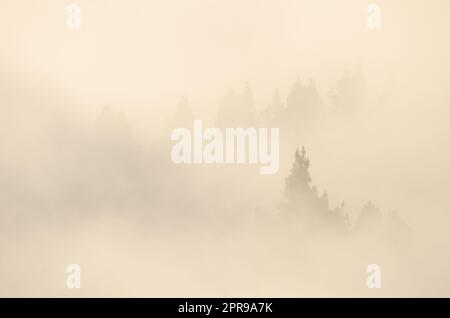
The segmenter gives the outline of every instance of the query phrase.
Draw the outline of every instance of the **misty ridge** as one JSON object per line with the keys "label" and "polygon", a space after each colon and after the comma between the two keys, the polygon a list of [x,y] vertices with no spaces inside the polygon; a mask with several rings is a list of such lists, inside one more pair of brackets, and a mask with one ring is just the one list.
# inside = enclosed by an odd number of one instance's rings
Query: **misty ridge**
{"label": "misty ridge", "polygon": [[[56,0],[26,1],[2,1],[0,68],[0,296],[111,297],[446,297],[450,296],[450,203],[448,196],[450,150],[450,89],[450,21],[448,17],[450,2],[415,0],[383,1],[379,3],[380,25],[370,28],[371,5],[360,0],[328,1],[229,0],[159,1],[77,1],[80,21],[73,23],[67,5]],[[230,128],[279,129],[279,163],[275,174],[261,175],[261,161],[230,164],[175,164],[171,157],[173,130],[180,127],[193,131],[194,120],[201,120],[204,128]],[[81,288],[67,289],[67,264],[81,267]],[[367,288],[368,268],[380,268],[381,288]]]}
{"label": "misty ridge", "polygon": [[[402,249],[407,247],[411,239],[411,230],[396,209],[383,214],[378,207],[369,200],[361,208],[354,221],[351,222],[347,213],[344,201],[334,208],[330,207],[327,191],[320,193],[312,181],[309,170],[310,160],[304,147],[295,148],[299,140],[310,143],[316,133],[328,128],[347,124],[358,118],[358,113],[365,105],[367,99],[363,72],[357,71],[343,76],[328,93],[331,106],[326,108],[312,78],[305,85],[298,77],[292,86],[285,101],[281,99],[279,91],[275,90],[272,103],[258,112],[255,108],[250,84],[248,82],[241,94],[231,90],[226,94],[220,105],[214,122],[217,127],[280,127],[282,135],[281,142],[284,148],[295,150],[284,161],[293,160],[292,168],[284,181],[285,186],[279,206],[268,213],[277,216],[288,223],[298,224],[300,232],[316,231],[329,234],[361,233],[374,235],[392,240],[392,245],[401,244]],[[183,96],[173,116],[167,120],[167,126],[192,127],[192,123],[195,119],[187,98]],[[257,204],[255,209],[257,217],[268,217],[260,212],[266,209]]]}
{"label": "misty ridge", "polygon": [[[129,215],[137,211],[145,215],[154,215],[148,209],[168,202],[163,193],[175,193],[179,205],[184,199],[188,203],[191,199],[185,188],[187,184],[197,182],[190,177],[196,174],[203,175],[202,168],[175,167],[168,157],[172,143],[166,135],[175,127],[191,127],[196,117],[192,113],[187,98],[183,96],[174,114],[166,118],[166,133],[149,144],[140,144],[133,131],[132,126],[123,111],[116,111],[110,106],[104,107],[100,114],[89,125],[76,123],[63,113],[50,113],[49,117],[40,118],[41,109],[22,107],[18,109],[10,108],[11,120],[17,119],[21,112],[28,113],[32,121],[35,112],[37,123],[24,122],[28,129],[21,129],[25,142],[21,142],[22,149],[12,140],[4,140],[7,146],[26,151],[28,147],[43,147],[31,153],[22,167],[40,175],[39,186],[35,187],[33,178],[14,178],[13,170],[4,169],[4,176],[11,174],[10,179],[4,178],[5,188],[12,198],[18,199],[9,201],[13,210],[20,205],[17,201],[27,202],[42,212],[53,213],[54,206],[68,213],[80,214],[113,213]],[[305,216],[311,209],[320,218],[324,208],[332,215],[346,214],[342,210],[344,203],[333,209],[328,207],[328,200],[326,191],[319,195],[316,187],[312,185],[309,170],[310,161],[303,146],[299,152],[299,144],[310,143],[313,134],[334,122],[338,125],[343,125],[357,116],[358,107],[364,107],[364,78],[360,71],[341,79],[329,94],[332,106],[326,109],[312,79],[305,85],[299,78],[295,81],[284,102],[280,97],[279,90],[275,90],[273,101],[270,105],[258,112],[255,107],[249,82],[241,94],[229,91],[219,106],[214,124],[218,127],[279,127],[282,135],[280,139],[283,148],[281,152],[287,154],[284,159],[286,167],[292,165],[289,175],[279,176],[284,179],[285,186],[284,193],[277,193],[280,203],[284,198],[293,201],[288,209],[282,204],[277,213],[283,210],[298,210],[297,214]],[[368,201],[361,210],[361,215],[370,214],[376,224],[378,209]],[[218,171],[218,178],[221,171],[232,172],[232,167],[203,167],[211,175]],[[262,207],[256,202],[248,214]],[[350,226],[348,219],[336,227]],[[239,174],[249,167],[244,166],[233,173]],[[5,150],[4,162],[8,164],[8,154]],[[202,208],[197,207],[192,209],[193,214]],[[254,173],[253,169],[246,177]],[[16,214],[21,215],[19,209]]]}
{"label": "misty ridge", "polygon": [[[41,92],[15,94],[14,88],[6,92],[13,103],[3,106],[1,226],[2,246],[17,251],[22,261],[39,251],[37,259],[53,269],[74,258],[95,273],[96,288],[87,288],[80,295],[238,295],[326,295],[366,295],[365,270],[368,264],[378,263],[394,272],[385,279],[391,285],[380,295],[397,295],[406,291],[415,295],[436,290],[431,283],[415,284],[409,277],[422,274],[423,269],[416,261],[424,256],[415,247],[414,231],[403,218],[402,211],[379,206],[367,198],[356,211],[348,208],[344,197],[330,201],[324,184],[317,184],[311,171],[315,161],[308,151],[313,150],[318,135],[337,130],[360,120],[367,98],[362,71],[342,78],[325,98],[319,94],[312,79],[305,83],[297,78],[284,100],[276,89],[272,103],[257,111],[249,83],[241,93],[226,93],[211,124],[217,127],[280,127],[281,170],[274,176],[259,175],[255,166],[175,165],[170,159],[170,131],[177,127],[191,127],[198,115],[194,115],[187,98],[183,97],[172,115],[166,116],[164,132],[150,139],[137,134],[126,113],[113,106],[105,106],[97,117],[88,121],[47,105],[56,102]],[[42,290],[30,288],[31,283],[17,278],[27,265],[17,261],[2,264],[2,280],[19,294],[25,292],[40,295],[62,295],[54,273],[49,284],[40,276],[39,281],[47,287]],[[103,274],[111,281],[121,281],[120,289],[106,287],[100,279]],[[40,275],[39,266],[32,275]],[[113,265],[121,259],[119,269]]]}

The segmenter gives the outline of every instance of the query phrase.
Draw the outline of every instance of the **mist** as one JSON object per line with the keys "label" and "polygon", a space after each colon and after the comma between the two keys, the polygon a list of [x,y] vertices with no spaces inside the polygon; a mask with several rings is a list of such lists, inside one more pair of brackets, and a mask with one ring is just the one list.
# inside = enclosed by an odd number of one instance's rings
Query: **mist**
{"label": "mist", "polygon": [[[0,296],[8,297],[448,297],[450,293],[449,204],[446,197],[450,175],[449,87],[450,82],[448,1],[379,1],[383,26],[375,31],[366,27],[368,1],[328,1],[250,0],[206,1],[76,1],[81,8],[81,29],[71,30],[66,27],[68,1],[1,0],[0,27]],[[274,174],[260,175],[260,164],[175,164],[171,158],[171,132],[177,128],[193,129],[194,120],[202,120],[206,128],[279,128],[279,170]],[[66,287],[67,264],[79,264],[82,270],[81,289],[70,289]],[[368,265],[377,263],[381,269],[381,288],[367,289]]]}

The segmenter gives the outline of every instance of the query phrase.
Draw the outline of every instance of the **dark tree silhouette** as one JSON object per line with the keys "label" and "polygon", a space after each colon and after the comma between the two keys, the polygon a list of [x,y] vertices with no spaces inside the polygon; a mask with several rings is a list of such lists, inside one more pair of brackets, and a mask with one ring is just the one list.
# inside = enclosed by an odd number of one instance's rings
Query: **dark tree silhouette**
{"label": "dark tree silhouette", "polygon": [[303,146],[301,152],[297,149],[295,153],[295,159],[292,167],[290,176],[286,179],[285,186],[285,192],[287,200],[282,206],[282,210],[287,214],[296,216],[307,225],[322,228],[328,228],[340,231],[345,231],[348,227],[348,217],[343,212],[343,205],[330,211],[328,200],[328,195],[325,191],[320,197],[315,187],[311,185],[312,180],[309,172],[310,160],[307,156],[305,148]]}

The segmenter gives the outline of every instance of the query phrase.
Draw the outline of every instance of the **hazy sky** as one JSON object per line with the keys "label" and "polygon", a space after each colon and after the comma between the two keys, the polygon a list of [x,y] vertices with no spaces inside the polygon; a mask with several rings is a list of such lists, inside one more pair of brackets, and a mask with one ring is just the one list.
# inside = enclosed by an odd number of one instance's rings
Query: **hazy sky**
{"label": "hazy sky", "polygon": [[[169,1],[74,1],[82,7],[82,30],[72,31],[65,26],[65,6],[71,1],[41,0],[3,0],[0,15],[1,67],[28,77],[28,81],[48,81],[82,102],[83,107],[98,110],[98,104],[113,103],[125,108],[134,107],[168,107],[176,103],[181,95],[188,95],[194,107],[215,108],[225,92],[230,88],[241,89],[247,80],[253,85],[257,107],[263,107],[270,101],[274,88],[278,87],[284,97],[296,77],[315,77],[321,90],[326,91],[333,81],[346,71],[359,67],[366,71],[370,80],[381,82],[388,76],[402,77],[421,76],[426,70],[431,76],[438,72],[448,77],[448,39],[450,27],[446,14],[449,5],[448,1],[378,1],[382,10],[382,29],[371,33],[366,27],[366,9],[370,1],[352,0],[337,1],[265,0],[245,0],[214,1],[210,0]],[[438,62],[446,63],[444,70]]]}
{"label": "hazy sky", "polygon": [[[311,176],[319,191],[328,190],[331,207],[346,201],[346,212],[354,219],[365,202],[372,200],[384,212],[397,209],[421,241],[410,273],[410,257],[389,273],[394,284],[399,274],[412,285],[395,285],[404,293],[448,296],[449,181],[450,139],[449,117],[450,85],[450,1],[444,0],[133,0],[0,0],[0,155],[1,217],[0,248],[8,250],[0,263],[0,293],[49,295],[45,287],[51,277],[50,294],[68,293],[64,284],[64,269],[68,262],[82,262],[94,275],[86,295],[118,293],[175,293],[197,295],[199,291],[233,291],[228,284],[241,283],[240,292],[262,287],[258,273],[264,273],[267,259],[274,260],[273,269],[285,278],[287,289],[268,283],[266,292],[282,293],[288,290],[336,295],[334,288],[322,290],[323,272],[339,280],[351,277],[365,293],[366,258],[364,242],[358,254],[350,247],[347,254],[333,255],[339,251],[327,242],[309,248],[281,227],[270,236],[253,237],[252,231],[234,232],[260,209],[271,217],[278,216],[280,203],[284,198],[284,181],[290,173],[295,148],[305,143],[311,159]],[[257,110],[270,104],[275,89],[279,88],[283,102],[296,78],[314,78],[326,108],[331,105],[327,94],[340,78],[357,70],[363,72],[368,103],[358,108],[358,114],[341,121],[332,116],[319,118],[320,126],[309,139],[299,132],[282,152],[279,174],[265,178],[245,167],[189,166],[179,169],[169,159],[170,138],[163,129],[154,134],[153,126],[162,126],[183,95],[188,97],[197,119],[214,118],[221,100],[230,88],[242,92],[247,82],[251,84]],[[135,140],[125,133],[125,147],[109,155],[94,122],[108,103],[114,112],[123,111],[134,133]],[[66,28],[66,6],[71,2],[81,5],[81,30]],[[381,30],[366,28],[367,6],[374,1],[381,6]],[[191,225],[202,227],[203,218],[192,217],[205,211],[217,218],[218,228],[206,226],[204,234]],[[253,285],[235,277],[243,265],[254,278]],[[246,261],[257,241],[263,253],[250,263]],[[319,268],[316,276],[298,270],[304,265]],[[197,279],[210,270],[211,278],[224,280],[216,287],[209,278]],[[224,246],[230,253],[211,254],[214,246]],[[224,268],[230,276],[215,275],[212,270]],[[160,219],[169,214],[167,227],[159,228]],[[335,271],[336,260],[341,263],[345,276]],[[240,217],[227,223],[227,212]],[[305,290],[301,280],[313,279]],[[299,285],[290,285],[300,272]],[[346,293],[348,281],[339,284]],[[292,259],[290,248],[300,253]],[[420,284],[408,279],[420,276]],[[275,224],[267,218],[268,230]],[[201,247],[191,255],[193,245]],[[183,229],[173,226],[176,219]],[[65,212],[74,219],[67,222]],[[353,276],[361,271],[363,279]],[[129,289],[121,289],[125,281]]]}
{"label": "hazy sky", "polygon": [[[449,140],[448,118],[449,52],[450,24],[447,14],[450,4],[444,0],[423,1],[415,0],[377,1],[381,6],[382,28],[371,32],[366,26],[368,1],[356,0],[331,1],[257,0],[127,1],[76,1],[81,7],[82,23],[80,31],[66,28],[66,6],[71,1],[41,0],[1,0],[0,21],[0,79],[26,89],[64,96],[62,109],[79,112],[92,121],[106,104],[125,112],[135,128],[161,124],[165,115],[173,111],[181,96],[187,95],[197,117],[214,117],[221,99],[229,89],[242,90],[248,80],[251,84],[257,109],[265,108],[271,101],[274,89],[279,88],[283,100],[297,76],[305,80],[313,76],[326,106],[328,91],[342,75],[357,69],[363,70],[368,89],[369,109],[357,135],[351,128],[335,136],[323,135],[322,141],[330,153],[337,151],[332,146],[342,143],[350,147],[335,159],[345,161],[354,169],[360,167],[359,178],[375,184],[366,192],[381,191],[376,173],[369,181],[364,179],[365,170],[387,163],[386,172],[410,177],[409,166],[397,164],[406,160],[414,153],[424,165],[431,166],[432,170],[421,169],[416,175],[433,173],[428,182],[446,183],[441,178],[449,174],[446,165],[448,154],[441,146]],[[316,155],[315,176],[319,184],[338,183],[329,187],[339,189],[342,174],[326,156]],[[380,200],[397,194],[379,194]],[[377,103],[387,96],[387,103]]]}

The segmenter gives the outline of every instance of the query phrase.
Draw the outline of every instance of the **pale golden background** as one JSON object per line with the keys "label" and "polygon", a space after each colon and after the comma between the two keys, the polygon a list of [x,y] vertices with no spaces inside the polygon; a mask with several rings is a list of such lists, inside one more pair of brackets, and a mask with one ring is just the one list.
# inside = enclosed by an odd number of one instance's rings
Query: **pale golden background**
{"label": "pale golden background", "polygon": [[[370,31],[366,26],[368,1],[358,0],[265,0],[116,1],[78,0],[83,13],[80,31],[66,28],[66,0],[0,0],[0,296],[15,296],[211,296],[327,296],[450,296],[449,249],[450,204],[447,196],[450,176],[449,75],[450,2],[443,0],[411,0],[373,1],[381,6],[382,29]],[[170,159],[170,130],[190,123],[190,118],[202,119],[212,127],[223,99],[232,88],[240,95],[249,83],[256,115],[263,113],[278,88],[283,105],[298,76],[305,83],[314,78],[322,104],[313,125],[303,121],[293,127],[277,122],[281,131],[281,169],[275,176],[261,176],[256,166],[175,166]],[[282,211],[285,181],[289,175],[295,149],[305,144],[311,163],[310,174],[320,193],[327,189],[331,208],[345,201],[345,211],[351,221],[348,233],[337,236],[286,219]],[[379,234],[353,232],[361,208],[369,199],[385,213],[396,209],[411,231],[400,246]],[[336,116],[336,106],[330,96],[340,81],[357,76],[357,102],[352,110]],[[82,265],[82,289],[67,290],[65,267],[72,262]],[[366,267],[373,262],[382,267],[382,289],[366,289]],[[176,112],[177,104],[186,97],[193,116]]]}

